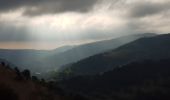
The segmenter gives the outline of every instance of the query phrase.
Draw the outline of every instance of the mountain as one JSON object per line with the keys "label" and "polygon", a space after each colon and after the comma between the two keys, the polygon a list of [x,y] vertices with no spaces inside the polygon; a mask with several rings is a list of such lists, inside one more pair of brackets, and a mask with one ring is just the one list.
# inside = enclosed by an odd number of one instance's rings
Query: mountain
{"label": "mountain", "polygon": [[164,35],[160,35],[151,37],[147,37],[139,39],[130,43],[124,45],[114,50],[109,51],[104,53],[93,56],[90,57],[73,64],[70,66],[66,67],[62,72],[68,74],[68,76],[75,75],[88,75],[101,74],[106,71],[114,69],[116,66],[120,66],[120,67],[124,65],[135,61],[147,59],[156,60],[169,58],[170,56],[170,34],[166,34]]}
{"label": "mountain", "polygon": [[169,96],[170,90],[170,58],[166,59],[156,60],[144,60],[132,62],[121,67],[118,67],[118,66],[114,69],[104,73],[102,75],[86,76],[79,76],[66,80],[62,81],[60,84],[63,88],[69,92],[83,94],[85,95],[92,100],[169,100],[170,98],[170,94]]}
{"label": "mountain", "polygon": [[[56,62],[56,66],[61,66],[72,63],[76,62],[91,56],[108,51],[108,50],[112,50],[127,43],[131,42],[137,39],[144,37],[148,37],[156,35],[157,34],[150,33],[147,33],[143,34],[139,34],[124,36],[118,38],[107,40],[100,41],[92,43],[85,44],[83,45],[77,46],[74,48],[72,48],[72,49],[65,52],[61,53],[57,55],[53,55],[53,56],[47,58],[46,60],[50,60],[52,64],[53,63]],[[63,67],[60,68],[63,69]]]}
{"label": "mountain", "polygon": [[38,73],[45,73],[55,69],[56,70],[60,68],[64,65],[70,64],[71,63],[76,62],[87,57],[92,56],[96,54],[104,52],[108,50],[114,49],[122,45],[135,40],[142,37],[146,37],[156,35],[151,33],[147,33],[145,34],[131,35],[118,38],[114,39],[101,41],[77,46],[66,46],[62,47],[52,50],[13,50],[1,49],[0,52],[0,57],[7,60],[15,65],[20,67],[20,69],[29,69],[33,71],[31,72]]}
{"label": "mountain", "polygon": [[59,47],[53,50],[51,50],[52,56],[53,54],[57,55],[57,54],[65,52],[77,46],[66,45],[68,46],[65,46]]}
{"label": "mountain", "polygon": [[46,68],[51,65],[50,64],[49,62],[42,60],[48,56],[52,56],[52,55],[61,53],[70,49],[74,47],[72,46],[63,46],[65,47],[60,47],[53,50],[22,50],[24,49],[18,50],[12,50],[4,49],[0,49],[0,57],[7,60],[8,61],[14,64],[12,65],[15,66],[19,66],[21,70],[22,69],[30,69],[34,72],[41,71],[39,72],[46,70],[43,68]]}

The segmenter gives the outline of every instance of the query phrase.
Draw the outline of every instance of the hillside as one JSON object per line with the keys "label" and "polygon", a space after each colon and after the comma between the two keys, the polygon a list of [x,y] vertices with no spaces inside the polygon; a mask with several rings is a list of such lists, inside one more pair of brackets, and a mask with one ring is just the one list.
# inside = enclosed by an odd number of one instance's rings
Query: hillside
{"label": "hillside", "polygon": [[[98,41],[99,42],[90,43],[82,45],[77,46],[74,48],[72,48],[72,49],[65,52],[61,53],[57,55],[53,55],[53,56],[47,58],[46,60],[50,60],[51,63],[55,63],[57,67],[58,66],[61,66],[76,62],[91,56],[108,51],[108,50],[112,50],[117,48],[123,45],[138,39],[144,37],[150,37],[155,35],[157,34],[151,33],[144,33],[146,34],[141,34],[129,35],[116,38],[108,40]],[[62,68],[59,70],[63,69],[63,67],[59,67]]]}
{"label": "hillside", "polygon": [[56,94],[55,96],[54,96],[47,87],[43,86],[39,83],[34,82],[31,80],[26,80],[24,79],[20,80],[16,79],[19,77],[15,71],[6,66],[2,65],[0,65],[0,95],[0,99],[7,100],[38,100],[49,100],[47,99],[51,98],[51,100],[61,100],[60,97],[62,97]]}
{"label": "hillside", "polygon": [[0,100],[80,100],[78,99],[86,100],[81,96],[75,96],[77,95],[71,96],[73,95],[65,94],[56,84],[55,87],[52,83],[48,82],[45,82],[45,80],[40,80],[38,79],[34,76],[31,77],[29,74],[28,70],[25,70],[21,72],[16,68],[15,69],[11,69],[9,65],[4,62],[1,62],[0,67]]}
{"label": "hillside", "polygon": [[169,100],[170,98],[170,94],[169,96],[170,90],[170,59],[163,59],[161,60],[150,60],[136,61],[128,64],[121,67],[117,67],[113,70],[106,72],[101,75],[89,76],[80,76],[76,77],[66,80],[62,81],[61,84],[62,87],[69,92],[78,93],[84,94],[85,95],[93,100]]}
{"label": "hillside", "polygon": [[105,72],[114,68],[117,66],[121,66],[129,63],[135,61],[147,59],[156,60],[169,58],[170,56],[170,34],[166,34],[164,35],[160,35],[152,37],[148,37],[142,38],[127,44],[120,47],[114,50],[93,56],[90,57],[73,64],[71,66],[67,66],[63,72],[63,73],[68,72],[69,72],[69,75],[67,76],[76,75],[92,75]]}

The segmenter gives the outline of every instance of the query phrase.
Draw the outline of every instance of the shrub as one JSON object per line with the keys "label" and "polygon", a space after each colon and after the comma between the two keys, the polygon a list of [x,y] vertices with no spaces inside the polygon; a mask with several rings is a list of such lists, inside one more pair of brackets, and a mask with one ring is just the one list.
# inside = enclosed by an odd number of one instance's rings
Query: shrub
{"label": "shrub", "polygon": [[39,80],[36,76],[32,76],[32,81],[37,82],[39,82]]}
{"label": "shrub", "polygon": [[4,66],[6,65],[5,62],[1,62],[1,65]]}
{"label": "shrub", "polygon": [[16,80],[23,80],[23,79],[22,75],[20,71],[16,66],[14,69],[17,75],[16,78]]}
{"label": "shrub", "polygon": [[29,70],[27,69],[23,71],[22,74],[26,79],[27,80],[31,79],[31,75]]}

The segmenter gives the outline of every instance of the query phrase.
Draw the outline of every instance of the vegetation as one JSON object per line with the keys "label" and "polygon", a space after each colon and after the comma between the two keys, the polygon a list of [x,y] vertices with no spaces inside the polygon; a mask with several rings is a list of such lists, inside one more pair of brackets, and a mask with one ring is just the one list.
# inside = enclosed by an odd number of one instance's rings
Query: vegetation
{"label": "vegetation", "polygon": [[170,98],[169,94],[170,92],[170,59],[167,59],[163,60],[155,61],[149,60],[141,61],[128,64],[121,67],[118,67],[111,71],[107,72],[106,71],[103,75],[89,76],[81,76],[72,78],[68,80],[64,80],[61,84],[65,90],[70,91],[74,93],[81,93],[87,96],[88,97],[92,98],[92,100],[108,100],[112,99],[117,100],[159,100],[162,98],[165,100],[167,97]]}
{"label": "vegetation", "polygon": [[1,62],[1,65],[4,66],[5,66],[5,62]]}
{"label": "vegetation", "polygon": [[0,80],[1,78],[0,85],[0,99],[5,100],[81,100],[86,100],[83,96],[79,95],[73,95],[69,93],[64,92],[57,84],[51,81],[52,82],[45,82],[47,81],[43,79],[39,79],[35,76],[31,76],[31,72],[28,69],[21,71],[16,67],[14,69],[6,66],[2,66],[4,65],[3,62],[0,66]]}
{"label": "vegetation", "polygon": [[31,75],[29,70],[27,69],[22,72],[23,76],[27,79],[25,80],[31,79]]}

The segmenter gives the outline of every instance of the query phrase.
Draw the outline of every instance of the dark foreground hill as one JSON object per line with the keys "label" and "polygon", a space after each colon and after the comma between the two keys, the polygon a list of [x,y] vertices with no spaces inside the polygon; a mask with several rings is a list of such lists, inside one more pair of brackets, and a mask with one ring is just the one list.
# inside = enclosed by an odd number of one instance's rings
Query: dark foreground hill
{"label": "dark foreground hill", "polygon": [[100,54],[93,56],[90,57],[86,59],[82,60],[67,67],[63,72],[69,74],[68,76],[85,75],[93,75],[105,72],[113,69],[117,66],[122,66],[135,61],[140,61],[146,59],[156,60],[169,58],[170,56],[170,34],[164,34],[166,35],[161,35],[150,37],[142,38],[127,44],[120,47],[114,50]]}
{"label": "dark foreground hill", "polygon": [[86,99],[79,95],[75,95],[65,94],[56,84],[55,86],[50,82],[45,82],[45,80],[40,80],[35,76],[33,76],[31,77],[29,70],[25,70],[22,72],[20,72],[17,68],[13,69],[11,69],[9,65],[4,62],[3,61],[0,65],[0,100],[82,100],[80,99],[84,100]]}
{"label": "dark foreground hill", "polygon": [[79,93],[85,95],[91,99],[92,100],[169,100],[170,98],[170,94],[169,96],[170,90],[170,59],[166,59],[162,60],[147,60],[135,62],[125,65],[121,67],[118,67],[111,71],[107,72],[106,71],[103,75],[87,76],[83,76],[75,77],[71,79],[61,82],[61,84],[66,91],[70,92]]}

